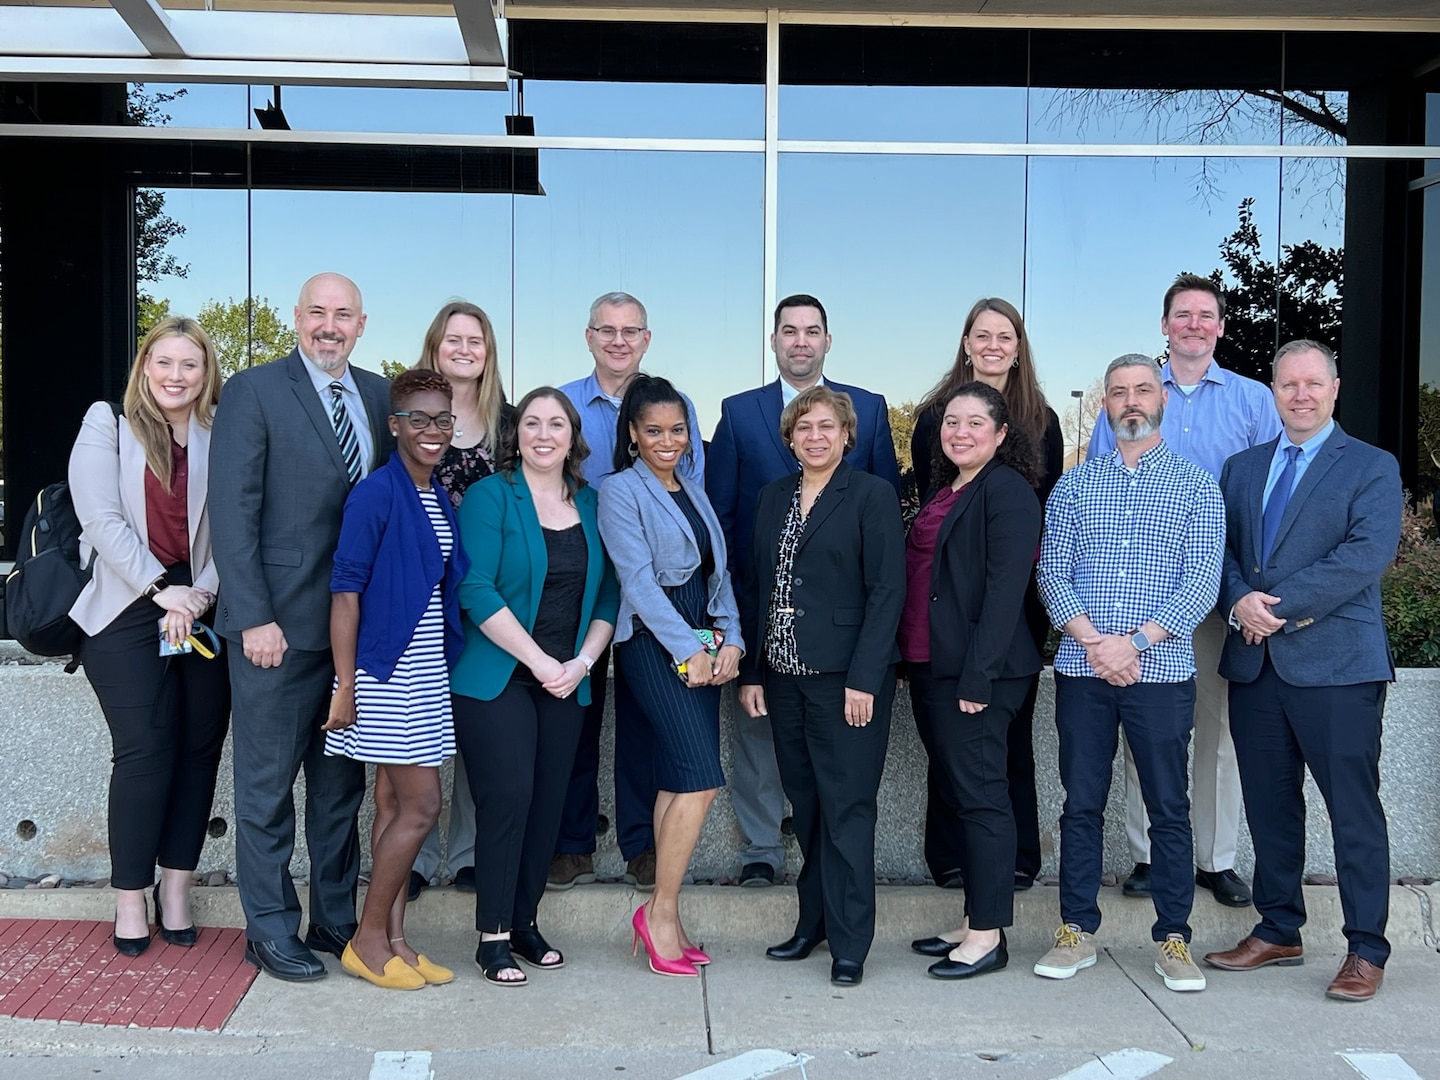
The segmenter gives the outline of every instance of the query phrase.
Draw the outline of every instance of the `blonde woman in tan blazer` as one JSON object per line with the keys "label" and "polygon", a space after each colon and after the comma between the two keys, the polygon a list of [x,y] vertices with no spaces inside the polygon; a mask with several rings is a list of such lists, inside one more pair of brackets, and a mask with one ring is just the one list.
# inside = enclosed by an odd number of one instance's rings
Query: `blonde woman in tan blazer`
{"label": "blonde woman in tan blazer", "polygon": [[[207,491],[210,427],[221,384],[214,347],[195,320],[173,316],[158,323],[142,341],[130,373],[120,418],[106,402],[96,402],[88,411],[70,458],[69,485],[82,532],[81,554],[94,573],[69,614],[85,633],[81,657],[112,734],[113,754],[108,808],[112,887],[118,892],[114,944],[123,955],[139,955],[151,942],[145,895],[160,865],[160,882],[154,885],[155,923],[167,943],[190,947],[198,936],[188,910],[188,892],[204,839],[230,710],[229,680],[224,658],[207,659],[199,650],[162,657],[162,640],[180,646],[213,604],[219,581],[211,556]],[[210,649],[204,632],[195,635]]]}

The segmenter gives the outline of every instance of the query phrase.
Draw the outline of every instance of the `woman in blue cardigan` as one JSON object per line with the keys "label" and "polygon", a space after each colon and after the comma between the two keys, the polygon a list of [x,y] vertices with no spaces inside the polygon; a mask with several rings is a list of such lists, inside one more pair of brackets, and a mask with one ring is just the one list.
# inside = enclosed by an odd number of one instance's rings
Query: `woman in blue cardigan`
{"label": "woman in blue cardigan", "polygon": [[463,641],[457,591],[468,566],[463,548],[456,541],[455,512],[433,473],[452,437],[451,387],[439,373],[411,369],[391,383],[390,431],[398,446],[386,465],[359,482],[347,500],[332,575],[331,640],[336,679],[326,730],[326,753],[377,764],[372,842],[373,870],[357,930],[341,956],[345,971],[387,989],[410,989],[452,981],[454,973],[416,953],[405,940],[404,917],[409,872],[419,848],[438,816],[441,800],[439,765],[456,752],[446,672]]}
{"label": "woman in blue cardigan", "polygon": [[456,733],[477,810],[476,925],[481,935],[475,961],[489,983],[510,988],[528,981],[516,958],[540,970],[563,966],[563,956],[538,932],[536,921],[590,692],[589,670],[612,636],[619,602],[619,585],[600,541],[594,488],[586,486],[580,466],[588,455],[577,411],[561,391],[542,386],[522,398],[500,454],[500,471],[471,487],[459,512],[461,538],[473,561],[459,593],[465,619],[465,647],[452,672]]}

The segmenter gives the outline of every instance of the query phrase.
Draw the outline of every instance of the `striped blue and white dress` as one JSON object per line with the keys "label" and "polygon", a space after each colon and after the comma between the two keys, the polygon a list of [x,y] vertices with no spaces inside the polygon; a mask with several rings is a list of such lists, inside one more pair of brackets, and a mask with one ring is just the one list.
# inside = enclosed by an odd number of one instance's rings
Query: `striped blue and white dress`
{"label": "striped blue and white dress", "polygon": [[[351,727],[326,733],[325,753],[371,763],[438,766],[456,753],[448,670],[444,648],[444,619],[441,585],[436,584],[410,642],[398,660],[390,680],[383,682],[358,668],[356,672],[356,721]],[[438,540],[443,558],[449,560],[455,540],[433,489],[417,492]]]}

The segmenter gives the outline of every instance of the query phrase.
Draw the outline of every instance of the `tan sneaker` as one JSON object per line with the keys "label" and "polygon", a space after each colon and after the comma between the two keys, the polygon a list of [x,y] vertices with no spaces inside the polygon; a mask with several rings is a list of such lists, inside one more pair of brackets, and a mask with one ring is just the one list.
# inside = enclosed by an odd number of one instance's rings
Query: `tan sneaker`
{"label": "tan sneaker", "polygon": [[1180,934],[1172,933],[1159,944],[1159,949],[1154,967],[1157,974],[1161,975],[1168,989],[1180,992],[1203,991],[1206,987],[1206,979],[1192,959],[1188,945]]}
{"label": "tan sneaker", "polygon": [[1095,965],[1097,958],[1093,935],[1083,931],[1076,924],[1065,924],[1055,932],[1056,943],[1033,967],[1035,975],[1053,979],[1067,979],[1072,977],[1080,970]]}
{"label": "tan sneaker", "polygon": [[653,848],[647,848],[628,862],[623,879],[626,883],[632,885],[639,891],[649,891],[655,889],[656,853]]}
{"label": "tan sneaker", "polygon": [[592,856],[587,854],[561,853],[553,857],[547,877],[546,888],[552,891],[565,891],[578,884],[588,884],[596,880]]}

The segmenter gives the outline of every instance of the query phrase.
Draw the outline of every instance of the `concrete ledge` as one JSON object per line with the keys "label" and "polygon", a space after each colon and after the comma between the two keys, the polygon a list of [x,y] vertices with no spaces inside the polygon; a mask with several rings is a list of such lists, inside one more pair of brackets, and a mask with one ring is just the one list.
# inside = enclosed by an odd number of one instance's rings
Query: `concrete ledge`
{"label": "concrete ledge", "polygon": [[[38,660],[7,641],[0,643],[0,872],[28,877],[55,872],[70,880],[100,880],[108,876],[106,801],[110,753],[110,736],[84,674],[65,675],[59,662]],[[1387,699],[1381,789],[1389,820],[1393,876],[1440,876],[1440,741],[1434,737],[1435,718],[1440,712],[1440,669],[1402,670]],[[925,756],[917,738],[907,692],[897,695],[880,802],[876,865],[878,876],[900,882],[925,879],[922,851]],[[1048,669],[1041,683],[1034,728],[1045,874],[1058,869],[1058,820],[1063,800],[1058,774],[1052,679]],[[727,790],[722,790],[708,819],[692,866],[696,878],[713,879],[736,875],[740,840]],[[234,870],[233,775],[227,739],[213,811],[212,835],[201,854],[201,870]],[[1333,856],[1328,817],[1318,792],[1308,780],[1307,871],[1333,874]],[[1131,863],[1123,831],[1122,775],[1118,762],[1107,818],[1105,867],[1126,874]],[[601,754],[600,807],[607,822],[613,822],[613,716],[607,716]],[[612,827],[600,835],[596,863],[600,876],[618,878],[624,870]],[[725,695],[721,718],[723,763],[729,775],[731,694]],[[1247,878],[1254,865],[1248,830],[1242,829],[1236,868]],[[293,871],[306,874],[308,861],[303,836],[298,836]],[[788,837],[787,871],[797,873],[801,861],[794,840]],[[367,800],[361,827],[367,837],[372,806]],[[445,768],[444,781],[448,793],[451,769]]]}

